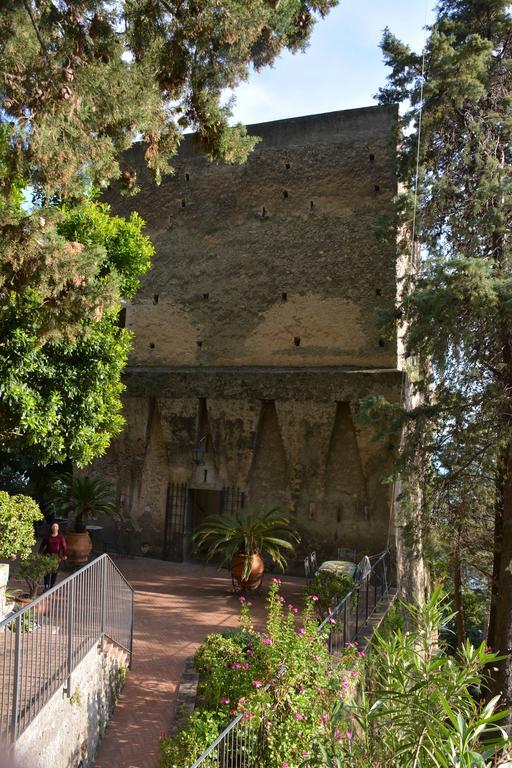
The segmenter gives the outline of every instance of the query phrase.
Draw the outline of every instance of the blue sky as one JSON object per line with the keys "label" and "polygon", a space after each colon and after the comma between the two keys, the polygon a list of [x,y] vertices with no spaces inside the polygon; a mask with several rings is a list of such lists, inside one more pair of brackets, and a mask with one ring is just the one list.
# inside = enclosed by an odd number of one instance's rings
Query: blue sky
{"label": "blue sky", "polygon": [[305,53],[293,55],[286,53],[281,56],[272,69],[268,68],[259,73],[253,72],[249,80],[236,90],[237,103],[234,109],[234,120],[246,123],[258,122],[309,114],[367,106],[374,103],[373,97],[387,76],[379,45],[383,29],[387,26],[400,38],[419,51],[423,47],[425,15],[427,11],[427,24],[433,20],[432,0],[405,0],[340,0],[339,6],[315,26],[310,45]]}

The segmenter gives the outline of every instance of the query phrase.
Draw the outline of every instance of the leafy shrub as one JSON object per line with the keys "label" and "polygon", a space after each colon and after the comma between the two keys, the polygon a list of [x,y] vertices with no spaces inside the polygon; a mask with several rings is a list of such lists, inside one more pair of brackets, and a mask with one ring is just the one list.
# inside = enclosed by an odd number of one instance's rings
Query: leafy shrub
{"label": "leafy shrub", "polygon": [[24,495],[11,495],[4,491],[0,491],[0,558],[11,558],[16,556],[27,558],[31,553],[31,547],[35,544],[34,529],[34,523],[44,518],[38,505],[32,498]]}
{"label": "leafy shrub", "polygon": [[305,589],[305,595],[309,597],[316,595],[318,599],[315,604],[316,613],[321,620],[356,586],[356,582],[350,577],[345,575],[339,575],[326,571],[319,571],[315,576],[308,584]]}
{"label": "leafy shrub", "polygon": [[371,667],[367,688],[356,700],[340,700],[334,708],[329,727],[325,727],[319,738],[312,740],[308,762],[312,768],[359,768],[364,765],[385,768],[489,768],[496,765],[497,750],[509,744],[506,732],[499,724],[507,714],[496,711],[499,696],[486,703],[477,699],[484,695],[486,666],[496,662],[497,656],[486,651],[484,643],[476,649],[467,643],[456,657],[449,655],[439,638],[439,630],[450,618],[445,597],[436,589],[430,601],[421,607],[407,606],[415,627],[414,631],[405,633],[398,629],[387,639],[376,632],[370,651]]}
{"label": "leafy shrub", "polygon": [[220,730],[220,717],[215,711],[196,710],[191,714],[186,728],[174,737],[163,737],[160,741],[161,758],[160,765],[166,768],[183,768],[189,765],[206,750],[219,734]]}
{"label": "leafy shrub", "polygon": [[[293,605],[287,605],[279,593],[279,581],[275,578],[267,598],[267,617],[264,631],[255,631],[250,612],[250,604],[242,597],[241,631],[227,636],[212,633],[197,652],[194,663],[201,676],[200,691],[203,707],[196,709],[185,730],[176,737],[162,740],[162,768],[174,768],[177,753],[193,745],[196,750],[187,752],[188,763],[193,762],[238,713],[244,713],[244,719],[254,719],[254,728],[259,728],[263,738],[258,743],[258,763],[268,768],[280,768],[284,763],[299,766],[303,761],[304,745],[312,741],[337,699],[351,696],[357,683],[361,659],[355,647],[350,647],[341,659],[334,660],[329,656],[325,633],[319,634],[314,599],[309,599],[301,616]],[[205,728],[216,723],[217,729],[206,742],[202,743]]]}
{"label": "leafy shrub", "polygon": [[27,586],[27,594],[30,599],[35,598],[42,577],[47,573],[57,572],[59,564],[59,560],[57,556],[52,554],[46,555],[35,553],[31,553],[27,559],[19,561],[16,570],[16,577],[24,580]]}

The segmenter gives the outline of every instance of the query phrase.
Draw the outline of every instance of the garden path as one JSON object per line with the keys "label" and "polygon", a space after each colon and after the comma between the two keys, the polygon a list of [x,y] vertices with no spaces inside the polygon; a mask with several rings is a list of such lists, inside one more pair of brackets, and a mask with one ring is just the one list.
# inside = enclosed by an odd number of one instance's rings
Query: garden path
{"label": "garden path", "polygon": [[[115,562],[135,589],[135,620],[133,669],[129,672],[124,689],[98,752],[94,768],[157,768],[159,756],[158,743],[161,733],[169,730],[173,720],[176,691],[186,659],[193,654],[208,633],[238,626],[239,601],[232,591],[231,580],[226,571],[217,571],[215,567],[186,563],[174,563],[146,558],[119,558]],[[300,604],[305,582],[303,578],[282,577],[283,585],[281,592],[287,600]],[[266,588],[252,598],[254,619],[257,625],[263,622]],[[267,575],[264,583],[267,587],[271,580]]]}

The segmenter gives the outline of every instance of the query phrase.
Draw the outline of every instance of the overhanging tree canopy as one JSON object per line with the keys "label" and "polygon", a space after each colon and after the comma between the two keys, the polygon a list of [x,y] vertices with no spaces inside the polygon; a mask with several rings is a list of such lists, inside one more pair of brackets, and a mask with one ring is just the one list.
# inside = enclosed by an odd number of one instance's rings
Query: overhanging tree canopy
{"label": "overhanging tree canopy", "polygon": [[[338,0],[80,0],[5,0],[0,12],[0,448],[29,454],[42,463],[70,458],[82,465],[106,449],[110,437],[120,430],[120,374],[129,348],[129,334],[115,325],[121,297],[130,298],[149,263],[151,248],[137,216],[126,222],[110,216],[105,208],[91,202],[96,192],[118,178],[128,194],[136,191],[136,177],[122,154],[136,139],[145,141],[145,159],[156,181],[168,170],[184,129],[194,129],[199,145],[212,161],[243,162],[258,139],[248,136],[243,126],[229,127],[230,110],[222,94],[247,77],[250,69],[270,65],[283,49],[303,50],[316,17],[325,15]],[[38,204],[30,212],[22,205],[25,190],[31,190]]]}
{"label": "overhanging tree canopy", "polygon": [[248,76],[250,65],[259,68],[271,64],[282,49],[301,50],[306,45],[316,15],[325,15],[338,0],[130,0],[83,0],[74,3],[61,0],[6,0],[0,15],[0,99],[3,111],[1,121],[10,125],[9,165],[0,182],[8,191],[13,178],[20,178],[49,195],[83,194],[85,182],[101,187],[121,174],[127,188],[136,185],[131,168],[120,169],[120,153],[141,135],[147,143],[146,160],[156,179],[169,168],[168,162],[177,149],[183,129],[192,128],[210,158],[233,162],[243,161],[254,144],[242,126],[229,127],[230,108],[222,103],[224,89],[233,87]]}

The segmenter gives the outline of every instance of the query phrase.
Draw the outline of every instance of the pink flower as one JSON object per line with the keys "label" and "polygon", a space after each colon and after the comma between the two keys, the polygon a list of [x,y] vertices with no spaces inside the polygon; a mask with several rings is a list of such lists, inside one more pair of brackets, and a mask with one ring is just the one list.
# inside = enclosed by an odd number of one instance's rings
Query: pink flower
{"label": "pink flower", "polygon": [[350,684],[348,680],[347,679],[343,679],[341,686],[344,690],[347,690],[350,686]]}
{"label": "pink flower", "polygon": [[310,599],[314,602],[317,602],[319,599],[318,595],[311,595]]}
{"label": "pink flower", "polygon": [[304,719],[302,714],[300,712],[296,711],[295,714],[296,719],[300,721],[302,721]]}
{"label": "pink flower", "polygon": [[245,662],[247,663],[242,664],[241,667],[243,671],[248,671],[250,666],[249,663]]}
{"label": "pink flower", "polygon": [[365,657],[365,652],[363,651],[359,651],[358,654],[359,657]]}
{"label": "pink flower", "polygon": [[294,606],[291,603],[287,605],[288,609],[288,610],[293,611]]}
{"label": "pink flower", "polygon": [[272,580],[272,584],[281,585],[282,583],[282,581],[278,578],[274,577]]}
{"label": "pink flower", "polygon": [[351,741],[353,737],[352,731],[348,730],[345,733],[345,738],[349,741]]}
{"label": "pink flower", "polygon": [[326,713],[325,713],[321,715],[321,721],[322,723],[326,723],[328,721],[329,717],[330,716]]}
{"label": "pink flower", "polygon": [[254,651],[251,649],[247,649],[246,651],[247,655],[252,656],[250,657],[254,656]]}
{"label": "pink flower", "polygon": [[299,628],[297,632],[297,634],[299,637],[303,637],[305,634],[305,629],[303,628]]}
{"label": "pink flower", "polygon": [[244,718],[246,719],[250,719],[254,717],[254,714],[250,712],[245,712],[244,714]]}
{"label": "pink flower", "polygon": [[233,669],[233,670],[242,668],[242,665],[238,663],[235,663],[231,664],[231,669]]}
{"label": "pink flower", "polygon": [[331,616],[328,618],[328,622],[332,624],[336,624],[336,620]]}
{"label": "pink flower", "polygon": [[230,699],[227,697],[221,697],[220,700],[220,704],[228,704],[230,703]]}
{"label": "pink flower", "polygon": [[353,670],[350,672],[350,676],[353,678],[355,678],[359,675],[358,674],[357,670]]}
{"label": "pink flower", "polygon": [[268,645],[266,646],[272,645],[273,640],[269,637],[264,637],[262,640],[263,644]]}
{"label": "pink flower", "polygon": [[281,766],[281,768],[289,768],[289,765],[287,763],[283,763]]}
{"label": "pink flower", "polygon": [[166,738],[167,738],[167,733],[162,731],[161,731],[159,736],[160,740]]}
{"label": "pink flower", "polygon": [[244,596],[240,596],[239,598],[239,602],[242,603],[242,604],[246,602],[246,598]]}
{"label": "pink flower", "polygon": [[259,680],[257,679],[252,681],[252,685],[256,688],[258,688],[262,687],[263,683]]}
{"label": "pink flower", "polygon": [[307,751],[303,751],[302,754],[303,757],[308,757],[308,753]]}

